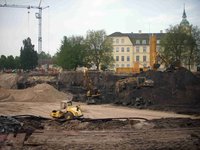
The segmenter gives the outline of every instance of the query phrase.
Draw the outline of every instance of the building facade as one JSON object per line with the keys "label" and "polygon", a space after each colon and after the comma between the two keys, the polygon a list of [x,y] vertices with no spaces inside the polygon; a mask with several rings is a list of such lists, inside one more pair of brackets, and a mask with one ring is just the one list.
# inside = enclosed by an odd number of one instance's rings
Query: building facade
{"label": "building facade", "polygon": [[[156,64],[157,58],[156,60],[156,55],[160,53],[159,52],[161,48],[160,43],[160,39],[166,34],[161,31],[160,33],[143,33],[140,31],[137,33],[124,33],[118,32],[112,33],[112,34],[108,36],[111,37],[113,41],[113,54],[115,61],[114,67],[113,69],[117,71],[121,69],[123,73],[123,68],[125,72],[137,72],[139,67],[140,68],[153,68],[153,64]],[[185,31],[186,33],[191,34],[191,26],[188,20],[187,21],[187,16],[185,10],[185,6],[184,8],[182,18],[180,25]],[[192,65],[182,64],[183,67],[189,68],[193,71],[197,71],[197,65],[195,64]],[[152,46],[152,37],[154,37],[156,41],[155,42],[154,46]],[[163,63],[160,68],[161,70],[165,68]]]}
{"label": "building facade", "polygon": [[140,68],[146,68],[151,67],[150,62],[150,40],[153,35],[156,37],[156,51],[160,52],[159,51],[160,47],[160,39],[164,33],[141,33],[141,31],[138,32],[140,33],[126,33],[116,32],[108,36],[112,38],[113,42],[113,55],[115,60],[114,69],[116,70],[119,68],[135,68],[137,63],[137,66]]}

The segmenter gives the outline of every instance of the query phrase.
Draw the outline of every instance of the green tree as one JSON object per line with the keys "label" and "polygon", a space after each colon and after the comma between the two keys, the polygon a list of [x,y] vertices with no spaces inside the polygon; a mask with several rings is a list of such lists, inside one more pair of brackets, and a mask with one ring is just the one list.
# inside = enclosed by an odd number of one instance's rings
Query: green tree
{"label": "green tree", "polygon": [[79,66],[84,66],[85,64],[85,51],[86,47],[84,43],[84,38],[80,36],[74,36],[67,38],[65,35],[63,39],[61,42],[61,46],[59,50],[54,57],[56,57],[56,63],[62,67],[62,68],[70,70],[75,69]]}
{"label": "green tree", "polygon": [[177,26],[172,26],[168,29],[166,34],[165,35],[161,40],[161,46],[162,48],[160,52],[160,55],[165,58],[166,62],[166,66],[167,65],[175,63],[179,63],[183,65],[188,65],[190,70],[190,66],[196,63],[198,63],[199,49],[198,44],[200,40],[199,41],[200,33],[198,27],[188,26],[187,31],[186,28],[180,25],[175,25]]}
{"label": "green tree", "polygon": [[13,56],[11,55],[9,56],[8,56],[6,61],[7,63],[7,69],[15,69],[15,60]]}
{"label": "green tree", "polygon": [[29,37],[27,39],[23,40],[23,43],[24,47],[21,47],[20,54],[20,60],[22,69],[32,69],[36,67],[38,63],[38,58],[37,53],[34,49],[34,45],[32,45],[31,40]]}
{"label": "green tree", "polygon": [[16,56],[14,60],[15,62],[15,69],[20,69],[21,67],[20,61],[20,57],[18,56]]}
{"label": "green tree", "polygon": [[5,55],[1,55],[0,60],[0,69],[4,69],[7,68],[7,59]]}
{"label": "green tree", "polygon": [[112,66],[114,61],[114,59],[112,53],[112,48],[113,50],[112,43],[112,39],[111,39],[106,36],[106,32],[104,30],[101,30],[97,31],[89,31],[87,32],[86,41],[87,46],[88,44],[87,55],[87,61],[96,66],[98,71],[100,69],[100,65],[104,66],[102,67],[104,68],[108,68]]}
{"label": "green tree", "polygon": [[48,53],[46,53],[43,51],[39,54],[38,55],[38,59],[50,59],[51,57],[52,56]]}

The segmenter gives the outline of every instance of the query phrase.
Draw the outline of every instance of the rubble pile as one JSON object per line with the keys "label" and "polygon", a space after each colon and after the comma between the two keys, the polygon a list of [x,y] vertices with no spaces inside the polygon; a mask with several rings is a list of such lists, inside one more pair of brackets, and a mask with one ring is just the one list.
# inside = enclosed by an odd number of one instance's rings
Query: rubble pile
{"label": "rubble pile", "polygon": [[0,116],[0,133],[9,133],[13,132],[11,133],[16,133],[21,129],[22,125],[19,121],[11,117],[7,116]]}
{"label": "rubble pile", "polygon": [[87,73],[75,71],[69,71],[61,73],[58,79],[59,86],[59,90],[64,91],[64,92],[68,91],[74,94],[76,100],[83,102],[86,102],[87,98],[86,97],[87,88],[88,80],[91,80],[92,82],[92,86],[100,90],[102,96],[101,99],[101,103],[111,103],[114,101],[115,95],[115,82],[121,78],[123,77],[115,75],[111,72],[107,72],[93,71],[88,71]]}
{"label": "rubble pile", "polygon": [[[186,69],[184,68],[180,68],[171,72],[147,71],[139,74],[136,76],[145,77],[148,79],[152,79],[154,82],[154,87],[148,87],[134,88],[133,85],[134,85],[130,79],[128,82],[127,80],[125,84],[121,84],[119,88],[119,83],[117,86],[116,84],[116,89],[120,89],[121,90],[116,90],[116,102],[114,103],[125,105],[129,105],[134,106],[136,105],[136,101],[137,99],[142,97],[142,99],[149,103],[149,102],[155,106],[158,105],[167,107],[168,106],[199,106],[200,104],[199,98],[200,96],[200,83],[198,78],[192,73]],[[146,103],[144,103],[145,107]]]}

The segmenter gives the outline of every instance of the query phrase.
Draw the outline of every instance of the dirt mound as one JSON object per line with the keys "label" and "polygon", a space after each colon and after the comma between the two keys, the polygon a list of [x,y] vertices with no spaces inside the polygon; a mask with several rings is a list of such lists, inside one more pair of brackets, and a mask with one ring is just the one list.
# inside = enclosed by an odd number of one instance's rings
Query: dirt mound
{"label": "dirt mound", "polygon": [[0,87],[8,89],[16,89],[17,87],[17,82],[19,77],[20,76],[14,73],[3,73],[1,74],[0,75]]}
{"label": "dirt mound", "polygon": [[[150,88],[148,87],[134,88],[132,82],[126,82],[126,85],[122,84],[123,87],[120,87],[120,90],[117,90],[116,95],[116,102],[120,104],[127,105],[135,105],[136,101],[136,98],[141,97],[147,102],[151,102],[154,105],[164,105],[167,107],[168,105],[179,106],[193,106],[200,105],[200,99],[199,101],[200,93],[200,83],[198,78],[192,73],[186,69],[184,68],[180,68],[180,69],[170,72],[149,71],[138,74],[137,76],[144,77],[148,79],[152,79],[154,82],[154,87]],[[119,89],[119,87],[115,87],[117,88]]]}
{"label": "dirt mound", "polygon": [[[64,93],[60,92],[50,85],[45,83],[43,84],[39,84],[33,87],[21,90],[7,90],[3,89],[1,93],[7,93],[11,95],[13,98],[12,102],[13,101],[17,101],[30,102],[52,102],[64,100],[68,100],[72,99],[73,95],[69,93]],[[4,100],[2,99],[2,101],[6,101]],[[0,94],[2,95],[4,94]]]}

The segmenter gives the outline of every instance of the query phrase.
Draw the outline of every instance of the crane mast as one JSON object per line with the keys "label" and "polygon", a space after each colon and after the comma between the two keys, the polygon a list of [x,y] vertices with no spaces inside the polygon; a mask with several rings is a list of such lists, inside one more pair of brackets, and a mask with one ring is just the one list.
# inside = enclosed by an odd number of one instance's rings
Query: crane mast
{"label": "crane mast", "polygon": [[0,7],[4,7],[17,8],[33,9],[37,9],[40,11],[37,13],[35,13],[36,19],[38,19],[38,53],[41,53],[42,51],[42,10],[43,10],[49,7],[49,6],[44,7],[40,7],[41,1],[40,2],[39,6],[23,5],[13,5],[3,4],[5,5],[0,4]]}

